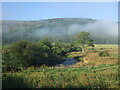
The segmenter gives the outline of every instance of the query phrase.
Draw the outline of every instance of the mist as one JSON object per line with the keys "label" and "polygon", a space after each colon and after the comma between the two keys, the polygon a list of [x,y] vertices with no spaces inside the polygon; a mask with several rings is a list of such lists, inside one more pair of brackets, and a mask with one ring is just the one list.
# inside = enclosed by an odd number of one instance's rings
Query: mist
{"label": "mist", "polygon": [[[32,38],[33,42],[35,39],[36,41],[44,38],[47,37],[50,39],[59,40],[63,40],[64,42],[66,38],[67,41],[71,41],[73,40],[72,38],[79,32],[85,31],[90,33],[91,37],[94,39],[98,38],[96,39],[98,40],[93,40],[96,42],[101,38],[105,40],[107,38],[118,37],[118,23],[114,21],[107,20],[95,21],[85,23],[84,21],[80,21],[80,23],[76,22],[77,21],[69,22],[67,20],[67,23],[60,22],[56,20],[57,21],[46,21],[42,20],[44,21],[39,21],[31,22],[33,21],[25,22],[21,21],[21,22],[12,21],[12,24],[11,22],[3,23],[3,29],[2,31],[3,41],[8,42],[13,41],[13,42],[17,40],[31,40]],[[111,41],[113,41],[112,39]]]}
{"label": "mist", "polygon": [[78,33],[79,32],[84,31],[89,32],[93,34],[97,34],[102,35],[100,34],[105,34],[113,36],[118,36],[118,23],[117,23],[113,21],[107,21],[103,20],[101,21],[97,21],[93,23],[89,23],[84,25],[77,24],[73,24],[66,27],[60,27],[48,28],[44,28],[36,29],[34,33],[30,34],[33,35],[36,37],[50,36],[54,36],[52,37],[56,36],[61,37],[65,35],[74,35]]}

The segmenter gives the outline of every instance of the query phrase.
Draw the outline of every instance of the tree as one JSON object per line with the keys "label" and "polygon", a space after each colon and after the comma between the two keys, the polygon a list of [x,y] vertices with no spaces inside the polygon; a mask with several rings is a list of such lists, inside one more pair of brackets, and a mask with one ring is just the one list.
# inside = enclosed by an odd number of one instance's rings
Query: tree
{"label": "tree", "polygon": [[36,45],[30,42],[23,40],[24,41],[19,41],[12,44],[10,48],[10,56],[12,59],[13,60],[13,64],[18,67],[24,67],[35,66],[39,64],[39,59],[40,51],[39,53],[40,48]]}
{"label": "tree", "polygon": [[82,32],[78,32],[80,33],[76,34],[75,39],[75,43],[82,48],[82,52],[85,52],[85,48],[86,46],[90,46],[94,47],[93,42],[94,41],[90,39],[90,33],[84,31]]}
{"label": "tree", "polygon": [[42,46],[39,45],[35,43],[32,43],[28,41],[22,40],[24,41],[18,41],[10,45],[9,49],[4,52],[3,52],[2,56],[3,62],[4,68],[5,66],[4,70],[8,69],[10,69],[6,71],[11,71],[13,69],[19,68],[17,69],[26,68],[32,66],[36,66],[34,67],[38,66],[43,65],[43,64],[51,66],[63,62],[63,59],[59,57],[58,57],[52,53],[50,49],[45,46],[47,45],[42,43]]}
{"label": "tree", "polygon": [[42,40],[40,40],[37,44],[42,47],[48,49],[50,51],[52,47],[51,42],[47,39],[49,38],[45,38]]}
{"label": "tree", "polygon": [[4,63],[4,65],[7,65],[7,67],[14,68],[25,68],[31,66],[38,66],[42,64],[43,64],[44,61],[43,61],[45,57],[47,50],[43,49],[45,48],[40,47],[37,45],[33,43],[23,40],[24,41],[19,41],[12,44],[11,45],[8,50],[9,51],[7,51],[3,53],[3,58],[2,56]]}

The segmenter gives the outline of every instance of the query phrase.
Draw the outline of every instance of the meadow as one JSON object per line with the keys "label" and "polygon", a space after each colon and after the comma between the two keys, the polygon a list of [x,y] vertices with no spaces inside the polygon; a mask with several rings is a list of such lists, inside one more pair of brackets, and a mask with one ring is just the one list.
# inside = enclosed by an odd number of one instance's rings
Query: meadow
{"label": "meadow", "polygon": [[[119,64],[118,60],[119,56],[118,51],[118,46],[116,45],[95,45],[95,47],[93,47],[87,48],[87,53],[79,52],[71,52],[66,54],[67,56],[65,57],[69,58],[73,58],[77,56],[79,57],[80,62],[70,66],[66,66],[62,65],[60,67],[54,66],[49,66],[43,65],[39,67],[30,67],[21,71],[17,72],[4,72],[2,76],[3,79],[2,80],[3,88],[94,88],[100,89],[98,88],[116,88],[116,90],[118,89],[120,85],[119,80],[120,75],[118,73]],[[99,53],[104,52],[101,54]]]}

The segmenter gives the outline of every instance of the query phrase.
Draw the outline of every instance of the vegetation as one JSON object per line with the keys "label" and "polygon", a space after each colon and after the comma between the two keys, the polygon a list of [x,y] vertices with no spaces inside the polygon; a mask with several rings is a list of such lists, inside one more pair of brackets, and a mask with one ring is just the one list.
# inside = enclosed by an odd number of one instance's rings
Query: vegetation
{"label": "vegetation", "polygon": [[106,51],[102,52],[104,51],[100,52],[99,51],[99,56],[104,57],[109,56],[109,55]]}
{"label": "vegetation", "polygon": [[[91,40],[90,35],[90,33],[86,32],[81,32],[77,34],[76,34],[74,42],[67,42],[67,43],[59,41],[55,42],[50,41],[49,38],[45,38],[36,42],[32,42],[25,40],[21,40],[8,45],[6,44],[3,46],[2,55],[3,70],[2,75],[3,73],[2,82],[3,88],[98,88],[119,88],[119,83],[118,66],[119,66],[118,59],[120,55],[118,55],[118,49],[117,45],[99,45],[93,44],[93,40]],[[77,63],[69,66],[66,66],[62,65],[58,67],[58,64],[60,64],[64,62],[64,58],[72,58],[76,59],[77,58],[80,62]]]}
{"label": "vegetation", "polygon": [[119,81],[118,74],[118,65],[116,64],[112,64],[114,65],[107,65],[109,66],[102,65],[97,67],[89,68],[62,68],[52,67],[41,69],[42,68],[31,69],[33,68],[24,71],[10,74],[12,73],[3,73],[3,88],[37,88],[97,88],[95,89],[104,88],[118,88]]}
{"label": "vegetation", "polygon": [[42,41],[41,44],[42,42],[42,46],[37,45],[39,44],[34,44],[27,41],[20,41],[15,43],[14,43],[5,51],[4,49],[3,56],[3,72],[4,70],[8,70],[8,71],[13,69],[13,70],[17,68],[21,69],[22,68],[26,68],[32,66],[39,66],[43,64],[49,65],[49,66],[57,64],[62,62],[63,60],[59,57],[54,55],[50,50],[47,45],[49,43],[44,43],[44,46]]}
{"label": "vegetation", "polygon": [[94,41],[90,39],[90,33],[86,32],[81,32],[77,34],[75,39],[77,44],[81,47],[83,52],[85,52],[85,45],[94,47],[93,42]]}

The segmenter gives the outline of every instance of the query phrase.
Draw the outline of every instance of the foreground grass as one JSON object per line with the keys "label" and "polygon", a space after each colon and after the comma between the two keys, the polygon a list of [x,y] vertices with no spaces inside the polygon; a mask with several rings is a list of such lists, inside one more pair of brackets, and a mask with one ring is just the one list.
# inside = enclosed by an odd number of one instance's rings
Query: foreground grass
{"label": "foreground grass", "polygon": [[13,73],[3,73],[3,88],[118,88],[118,83],[119,85],[118,79],[119,81],[118,70],[118,64],[113,64],[111,65],[102,65],[95,67],[88,68],[84,67],[79,68],[75,67],[59,67],[61,68],[55,67],[37,68],[30,68],[21,72]]}

